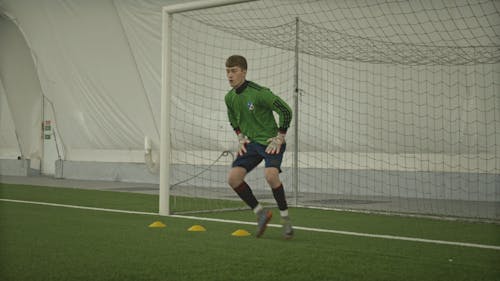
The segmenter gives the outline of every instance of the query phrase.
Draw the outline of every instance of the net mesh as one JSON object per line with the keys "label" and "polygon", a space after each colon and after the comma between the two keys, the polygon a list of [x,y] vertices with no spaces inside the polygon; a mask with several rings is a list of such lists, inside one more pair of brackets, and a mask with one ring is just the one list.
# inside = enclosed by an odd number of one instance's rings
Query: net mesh
{"label": "net mesh", "polygon": [[[245,55],[249,63],[247,79],[267,87],[294,107],[295,84],[298,84],[298,108],[294,108],[294,118],[298,118],[298,126],[290,127],[281,178],[284,183],[289,202],[309,206],[499,220],[498,205],[500,198],[500,30],[500,4],[496,1],[312,1],[263,1],[202,10],[174,15],[172,34],[172,155],[172,194],[177,198],[194,197],[219,200],[174,204],[174,211],[223,208],[230,200],[230,205],[242,206],[238,198],[226,184],[226,176],[238,142],[227,120],[224,96],[229,89],[225,76],[224,59],[233,54]],[[263,168],[259,167],[248,175],[247,181],[261,201],[273,203],[272,195],[263,177]],[[296,62],[298,66],[298,80],[294,81]],[[293,183],[294,172],[298,172],[298,182]],[[297,62],[295,52],[297,48],[299,53]],[[297,152],[298,163],[293,163]]]}

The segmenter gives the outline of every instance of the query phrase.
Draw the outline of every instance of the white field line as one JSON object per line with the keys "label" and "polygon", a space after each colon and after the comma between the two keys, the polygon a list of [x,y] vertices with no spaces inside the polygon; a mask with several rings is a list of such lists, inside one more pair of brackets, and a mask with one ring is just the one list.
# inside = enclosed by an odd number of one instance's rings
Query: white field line
{"label": "white field line", "polygon": [[[346,235],[353,236],[375,238],[406,241],[415,242],[428,243],[457,246],[487,249],[500,250],[500,246],[470,243],[448,241],[417,238],[389,235],[385,235],[364,233],[315,228],[294,226],[294,229],[299,230]],[[79,209],[119,213],[161,216],[157,213],[113,209],[101,208],[51,203],[31,201],[8,199],[0,198],[0,201],[30,204]],[[169,217],[195,220],[216,222],[236,224],[255,225],[255,222],[251,222],[210,218],[190,216],[180,215],[170,215]],[[268,224],[269,227],[274,227],[278,228],[282,225],[274,224]]]}

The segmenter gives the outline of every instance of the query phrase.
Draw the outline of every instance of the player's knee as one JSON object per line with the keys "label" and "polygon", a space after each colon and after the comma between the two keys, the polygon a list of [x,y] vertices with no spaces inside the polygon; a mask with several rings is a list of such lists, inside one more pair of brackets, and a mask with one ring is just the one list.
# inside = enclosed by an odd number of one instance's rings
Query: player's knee
{"label": "player's knee", "polygon": [[231,174],[229,174],[227,180],[228,185],[232,187],[233,188],[234,188],[238,186],[238,182],[236,178]]}
{"label": "player's knee", "polygon": [[268,183],[271,187],[279,186],[280,182],[281,184],[279,177],[279,172],[277,169],[273,168],[267,168],[265,171],[265,178]]}
{"label": "player's knee", "polygon": [[228,185],[232,187],[233,189],[239,186],[243,182],[244,178],[244,174],[243,174],[240,172],[232,170],[228,175],[227,181]]}

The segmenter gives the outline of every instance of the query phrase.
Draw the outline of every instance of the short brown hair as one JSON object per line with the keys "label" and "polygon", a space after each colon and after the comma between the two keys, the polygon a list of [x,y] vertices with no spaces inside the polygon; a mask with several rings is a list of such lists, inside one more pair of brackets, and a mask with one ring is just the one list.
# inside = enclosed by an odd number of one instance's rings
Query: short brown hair
{"label": "short brown hair", "polygon": [[231,55],[226,61],[226,67],[235,67],[235,66],[239,67],[243,70],[247,70],[247,63],[246,58],[240,55]]}

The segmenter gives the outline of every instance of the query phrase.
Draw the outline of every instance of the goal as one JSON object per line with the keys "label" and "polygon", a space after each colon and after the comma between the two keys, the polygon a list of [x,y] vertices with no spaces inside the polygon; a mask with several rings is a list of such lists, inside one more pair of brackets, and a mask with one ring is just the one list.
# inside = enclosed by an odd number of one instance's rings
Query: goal
{"label": "goal", "polygon": [[[227,120],[224,96],[230,88],[225,78],[224,59],[233,54],[245,55],[249,64],[247,78],[271,89],[293,107],[294,120],[287,136],[287,146],[281,175],[290,205],[297,206],[493,220],[500,220],[495,207],[500,201],[500,38],[496,31],[500,27],[499,4],[495,1],[470,1],[467,6],[454,1],[389,2],[265,0],[256,2],[228,1],[203,1],[203,6],[181,4],[164,8],[160,193],[160,214],[239,208],[245,207],[226,183],[226,175],[235,156],[237,140]],[[274,204],[273,197],[263,177],[263,168],[259,167],[248,175],[247,181],[260,201]]]}

